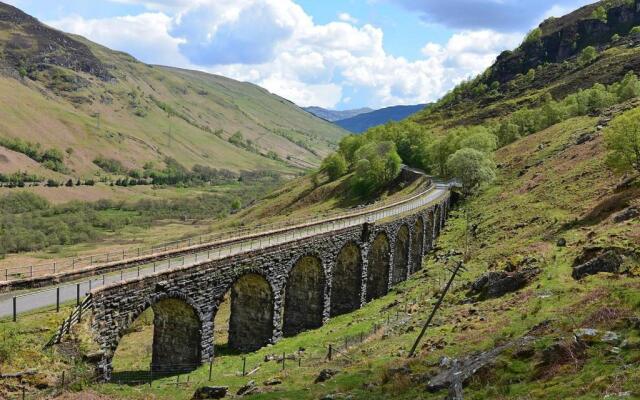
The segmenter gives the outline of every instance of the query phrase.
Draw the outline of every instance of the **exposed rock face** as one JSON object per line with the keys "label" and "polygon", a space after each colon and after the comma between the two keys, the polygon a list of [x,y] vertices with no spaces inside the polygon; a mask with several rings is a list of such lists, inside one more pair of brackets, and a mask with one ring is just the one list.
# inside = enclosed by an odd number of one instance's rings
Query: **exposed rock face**
{"label": "exposed rock face", "polygon": [[475,281],[471,287],[470,294],[481,300],[500,297],[508,293],[516,291],[524,287],[529,283],[540,273],[540,269],[535,267],[528,267],[518,271],[511,272],[503,271],[493,271],[485,274]]}
{"label": "exposed rock face", "polygon": [[107,67],[93,54],[87,45],[57,30],[51,28],[41,23],[36,19],[13,7],[0,2],[0,30],[16,30],[6,44],[0,58],[0,64],[3,60],[7,64],[16,68],[26,68],[29,72],[46,69],[51,65],[67,68],[79,72],[85,72],[105,81],[114,79]]}
{"label": "exposed rock face", "polygon": [[547,20],[540,25],[542,35],[540,39],[525,43],[515,51],[505,51],[499,56],[488,80],[489,82],[496,81],[503,83],[512,79],[518,74],[526,74],[529,70],[545,63],[558,63],[578,54],[587,46],[599,46],[609,43],[613,34],[626,35],[635,26],[640,24],[640,1],[636,0],[632,2],[618,2],[621,4],[607,9],[607,21],[592,18],[593,11],[602,4],[594,4],[586,6],[561,18]]}
{"label": "exposed rock face", "polygon": [[596,274],[600,272],[618,273],[623,260],[621,256],[615,250],[609,250],[602,254],[597,256],[582,264],[573,267],[572,277],[577,280],[581,279],[586,276]]}

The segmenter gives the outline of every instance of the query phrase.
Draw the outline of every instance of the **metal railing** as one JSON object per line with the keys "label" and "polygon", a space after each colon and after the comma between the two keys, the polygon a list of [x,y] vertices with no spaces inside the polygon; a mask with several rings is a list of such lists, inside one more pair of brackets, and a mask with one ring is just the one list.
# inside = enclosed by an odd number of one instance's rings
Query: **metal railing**
{"label": "metal railing", "polygon": [[[214,246],[232,241],[236,242],[245,240],[283,231],[290,231],[298,229],[302,226],[309,226],[346,218],[382,208],[395,206],[424,195],[434,188],[430,183],[418,194],[409,195],[388,204],[384,201],[377,202],[365,208],[356,208],[340,213],[322,215],[312,219],[300,219],[286,222],[233,228],[229,230],[206,235],[201,235],[148,247],[140,247],[78,257],[47,263],[27,266],[0,268],[0,279],[11,281],[41,277],[66,272],[74,272],[85,268],[96,267],[112,264],[126,264],[128,260],[138,262],[142,259],[150,258],[169,253],[178,253],[196,246]],[[437,183],[437,185],[446,185],[451,183]]]}
{"label": "metal railing", "polygon": [[189,267],[200,263],[224,258],[243,253],[262,249],[291,244],[297,240],[362,224],[381,220],[426,206],[441,198],[435,188],[444,184],[438,184],[426,191],[411,197],[403,203],[380,207],[374,210],[360,211],[347,218],[327,220],[320,224],[311,223],[298,227],[273,232],[265,236],[253,235],[248,241],[232,242],[213,248],[197,249],[191,254],[154,262],[144,265],[138,265],[132,269],[122,269],[117,272],[106,273],[91,278],[41,290],[33,291],[0,301],[0,318],[13,317],[14,322],[19,314],[30,311],[47,309],[55,306],[58,311],[61,303],[76,300],[79,304],[79,299],[95,289],[127,280],[151,275],[160,272],[180,267]]}

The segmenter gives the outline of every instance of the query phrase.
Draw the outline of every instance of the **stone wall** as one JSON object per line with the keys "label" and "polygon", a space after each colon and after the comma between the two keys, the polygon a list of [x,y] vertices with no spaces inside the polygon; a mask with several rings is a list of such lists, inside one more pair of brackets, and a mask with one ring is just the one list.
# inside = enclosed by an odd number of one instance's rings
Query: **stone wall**
{"label": "stone wall", "polygon": [[[231,291],[231,313],[229,331],[229,346],[242,351],[252,351],[280,339],[284,333],[291,334],[321,326],[330,316],[350,311],[361,306],[367,301],[384,295],[393,284],[394,269],[401,270],[395,275],[406,277],[415,270],[412,263],[417,254],[426,252],[431,248],[433,235],[439,231],[445,218],[449,200],[448,196],[439,205],[421,209],[390,222],[379,224],[366,224],[218,260],[208,260],[194,266],[183,267],[97,289],[92,293],[94,309],[92,326],[96,340],[106,354],[99,368],[105,379],[110,378],[111,360],[125,329],[148,307],[153,307],[159,315],[154,322],[153,367],[159,370],[177,363],[207,362],[213,354],[213,321],[218,308],[227,292]],[[411,250],[417,240],[422,241],[423,251]],[[171,347],[176,354],[162,356]],[[417,234],[414,230],[416,226],[425,230]],[[392,249],[401,249],[401,255],[396,255]],[[426,223],[417,223],[419,217]]]}

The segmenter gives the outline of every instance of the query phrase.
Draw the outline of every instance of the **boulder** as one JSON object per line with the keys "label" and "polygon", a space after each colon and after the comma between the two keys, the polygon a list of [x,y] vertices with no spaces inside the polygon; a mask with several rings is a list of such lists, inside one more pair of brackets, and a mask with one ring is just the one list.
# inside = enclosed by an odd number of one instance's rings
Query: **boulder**
{"label": "boulder", "polygon": [[471,296],[476,296],[481,300],[500,297],[508,293],[516,291],[524,287],[528,284],[540,273],[540,269],[536,267],[529,267],[516,272],[498,271],[493,271],[485,274],[472,283],[470,293]]}
{"label": "boulder", "polygon": [[251,380],[246,384],[239,389],[236,394],[239,396],[243,396],[256,393],[258,389],[254,380]]}
{"label": "boulder", "polygon": [[340,372],[338,370],[330,369],[323,369],[315,380],[314,383],[319,383],[324,382],[330,379],[334,376]]}
{"label": "boulder", "polygon": [[220,399],[225,398],[229,387],[217,386],[204,386],[197,389],[192,398],[192,399],[196,400],[209,399]]}
{"label": "boulder", "polygon": [[630,220],[636,218],[640,215],[640,209],[637,207],[630,207],[626,209],[616,214],[615,214],[613,218],[615,223],[619,223]]}
{"label": "boulder", "polygon": [[593,258],[588,261],[573,268],[572,277],[577,280],[579,280],[586,276],[596,274],[601,272],[618,273],[623,260],[621,256],[616,251],[610,250],[602,254]]}
{"label": "boulder", "polygon": [[277,378],[272,378],[264,382],[264,385],[267,386],[273,386],[282,384],[282,380],[281,380]]}

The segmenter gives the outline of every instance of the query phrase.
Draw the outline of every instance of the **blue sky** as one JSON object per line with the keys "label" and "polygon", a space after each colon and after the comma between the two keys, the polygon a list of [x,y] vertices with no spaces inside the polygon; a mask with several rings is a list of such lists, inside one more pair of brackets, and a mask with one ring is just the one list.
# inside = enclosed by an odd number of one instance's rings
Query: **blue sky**
{"label": "blue sky", "polygon": [[5,0],[54,27],[81,35],[112,48],[127,52],[145,62],[201,70],[255,83],[302,106],[315,105],[329,108],[344,109],[368,106],[376,108],[398,104],[414,104],[435,101],[459,82],[477,74],[489,66],[500,52],[518,45],[527,31],[549,16],[559,16],[589,2],[585,0],[355,0],[91,0]]}

